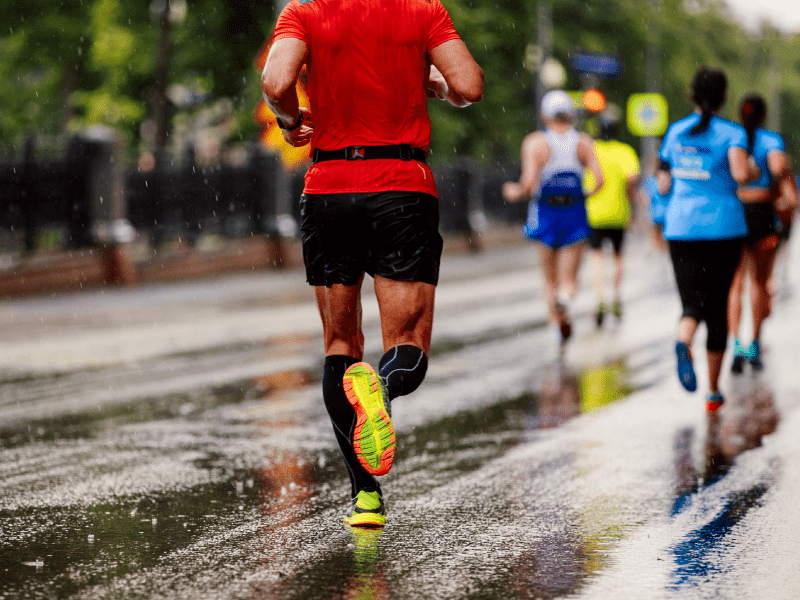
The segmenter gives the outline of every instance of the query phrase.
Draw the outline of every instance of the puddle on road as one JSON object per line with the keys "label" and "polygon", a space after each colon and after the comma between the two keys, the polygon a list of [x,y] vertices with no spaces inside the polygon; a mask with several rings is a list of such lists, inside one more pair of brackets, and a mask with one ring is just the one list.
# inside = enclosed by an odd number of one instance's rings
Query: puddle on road
{"label": "puddle on road", "polygon": [[457,338],[446,338],[437,340],[432,344],[428,358],[434,359],[438,356],[449,354],[469,347],[473,347],[513,337],[517,337],[521,334],[544,329],[548,324],[548,320],[538,320],[523,324],[517,324],[510,328],[496,328],[482,333],[481,335],[469,337],[467,333]]}
{"label": "puddle on road", "polygon": [[[195,488],[179,494],[158,494],[143,498],[130,498],[78,508],[74,507],[16,511],[13,515],[0,511],[0,520],[14,522],[13,535],[7,535],[2,543],[2,552],[7,558],[2,568],[3,590],[7,597],[66,597],[81,590],[127,574],[156,566],[160,557],[187,545],[210,530],[235,526],[250,515],[259,502],[258,491],[252,484],[252,474],[242,472],[233,480]],[[41,563],[36,569],[16,566],[31,562]],[[245,484],[238,489],[233,481],[241,481]],[[43,522],[48,524],[44,532],[41,526]]]}
{"label": "puddle on road", "polygon": [[[204,444],[195,449],[201,454],[193,461],[198,468],[215,474],[211,483],[133,498],[120,488],[118,500],[86,505],[0,511],[1,522],[12,523],[0,545],[3,556],[1,593],[9,597],[68,597],[97,586],[158,567],[163,559],[201,540],[219,536],[264,519],[276,526],[305,519],[308,511],[339,510],[346,474],[334,445],[312,457],[293,453],[239,457],[214,453]],[[475,411],[465,411],[417,428],[403,440],[399,466],[432,475],[408,486],[429,489],[473,471],[540,431],[557,426],[583,411],[594,410],[605,402],[625,397],[624,362],[576,374],[561,364],[545,375],[541,388]],[[101,411],[31,423],[29,433],[1,432],[0,441],[5,448],[19,447],[32,441],[59,444],[69,440],[90,440],[117,426],[161,420],[202,421],[203,413],[216,407],[256,400],[281,387],[281,381],[248,381],[191,394],[181,394],[105,408]],[[380,560],[389,560],[377,550],[377,536],[358,536],[314,565],[313,571],[287,574],[287,583],[293,591],[286,598],[312,598],[323,589],[327,598],[388,597],[389,583],[381,578]],[[557,539],[535,546],[514,565],[514,571],[530,573],[525,589],[539,589],[545,597],[554,597],[546,591],[574,589],[580,579],[571,576],[561,581],[532,581],[532,571],[550,572],[547,547]],[[591,548],[578,538],[561,540],[569,552],[571,566],[594,561]],[[499,598],[514,582],[514,577],[505,582],[488,582],[470,598]],[[241,424],[241,435],[258,435],[258,423]],[[246,534],[256,540],[267,532]]]}
{"label": "puddle on road", "polygon": [[[262,456],[257,467],[233,467],[231,463],[242,462],[229,456],[209,454],[196,460],[199,468],[219,473],[218,481],[172,492],[165,491],[141,497],[126,495],[123,489],[118,501],[96,503],[82,506],[50,507],[0,511],[4,534],[0,546],[0,598],[69,597],[89,588],[160,567],[165,557],[173,557],[199,541],[217,538],[224,541],[231,532],[269,521],[264,515],[275,514],[283,526],[290,519],[304,519],[309,511],[323,509],[339,500],[326,491],[341,475],[334,466],[338,457],[332,451],[312,457],[287,453]],[[209,550],[212,554],[223,552],[224,544],[215,543]],[[261,535],[257,528],[246,535],[257,541]]]}
{"label": "puddle on road", "polygon": [[736,481],[728,481],[729,474],[735,469],[737,460],[743,453],[761,447],[763,437],[776,431],[780,420],[767,375],[762,375],[748,379],[738,378],[736,392],[727,398],[727,404],[719,412],[707,413],[702,452],[700,457],[693,460],[692,451],[696,432],[689,428],[679,431],[675,439],[676,495],[672,511],[673,518],[690,518],[691,528],[672,550],[675,562],[671,587],[675,590],[689,589],[721,572],[718,557],[728,543],[727,539],[734,529],[751,511],[760,507],[762,497],[768,493],[780,467],[773,462],[761,465],[762,472],[755,476],[756,482],[742,488],[737,486]]}
{"label": "puddle on road", "polygon": [[[402,447],[397,450],[400,456],[406,453],[417,456],[429,454],[438,459],[440,455],[471,446],[487,445],[496,448],[498,455],[528,437],[529,432],[557,427],[579,414],[593,411],[624,398],[635,390],[626,383],[628,372],[625,360],[620,359],[609,364],[582,370],[577,372],[560,360],[547,366],[542,376],[540,389],[476,410],[463,411],[414,430],[413,434],[404,438]],[[486,459],[481,455],[478,464]]]}
{"label": "puddle on road", "polygon": [[[37,442],[52,442],[62,440],[94,439],[104,431],[115,427],[175,418],[193,419],[198,418],[205,412],[215,408],[260,400],[282,384],[273,377],[255,381],[248,381],[201,389],[183,393],[169,394],[155,398],[141,398],[134,401],[117,404],[108,404],[84,412],[60,415],[51,419],[39,419],[29,420],[22,426],[0,428],[0,448],[10,448]],[[310,379],[305,373],[301,378],[304,384]]]}

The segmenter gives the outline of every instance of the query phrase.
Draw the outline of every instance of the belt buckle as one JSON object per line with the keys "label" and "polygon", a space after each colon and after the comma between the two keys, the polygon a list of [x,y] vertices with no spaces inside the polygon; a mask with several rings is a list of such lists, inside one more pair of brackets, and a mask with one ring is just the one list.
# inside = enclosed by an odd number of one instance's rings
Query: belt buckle
{"label": "belt buckle", "polygon": [[365,160],[365,150],[364,146],[352,146],[347,148],[347,154],[346,158],[350,161],[357,160]]}
{"label": "belt buckle", "polygon": [[556,195],[551,197],[550,202],[555,206],[568,206],[571,202],[572,198],[566,194]]}
{"label": "belt buckle", "polygon": [[412,147],[407,144],[400,144],[399,147],[399,158],[404,161],[408,161],[412,160]]}

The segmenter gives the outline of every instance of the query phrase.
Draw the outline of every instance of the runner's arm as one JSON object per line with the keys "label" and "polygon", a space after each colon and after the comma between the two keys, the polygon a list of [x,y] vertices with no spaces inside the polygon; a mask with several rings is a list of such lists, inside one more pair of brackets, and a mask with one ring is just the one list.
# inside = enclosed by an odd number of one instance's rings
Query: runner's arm
{"label": "runner's arm", "polygon": [[767,154],[767,163],[770,171],[777,183],[778,191],[778,195],[775,201],[775,207],[779,210],[787,210],[796,208],[798,205],[798,193],[796,177],[792,171],[789,157],[785,152],[778,150],[773,150]]}
{"label": "runner's arm", "polygon": [[640,175],[637,173],[626,178],[626,196],[628,200],[631,205],[635,204],[639,189],[641,181]]}
{"label": "runner's arm", "polygon": [[743,186],[759,178],[760,174],[760,170],[748,153],[744,148],[738,147],[732,147],[728,149],[728,157],[731,175],[739,185]]}
{"label": "runner's arm", "polygon": [[671,165],[665,161],[661,160],[658,168],[656,172],[656,184],[658,193],[663,196],[667,196],[670,194],[672,186]]}
{"label": "runner's arm", "polygon": [[262,92],[266,103],[285,126],[291,127],[297,123],[303,112],[303,123],[295,129],[282,129],[284,139],[293,146],[302,146],[310,141],[314,129],[310,111],[300,108],[295,86],[302,67],[306,60],[307,46],[302,40],[291,38],[282,38],[275,41],[270,50],[261,78]]}
{"label": "runner's arm", "polygon": [[475,61],[464,42],[458,38],[443,43],[432,49],[429,54],[433,67],[429,77],[427,89],[437,98],[445,99],[451,104],[457,107],[465,107],[480,100],[483,95],[484,76],[483,71]]}
{"label": "runner's arm", "polygon": [[585,134],[581,133],[578,143],[577,150],[579,160],[584,167],[590,170],[593,176],[595,184],[593,189],[585,192],[586,197],[592,196],[602,189],[605,182],[601,167],[594,148],[594,143],[591,137]]}
{"label": "runner's arm", "polygon": [[550,158],[550,149],[544,137],[540,132],[529,134],[523,140],[521,152],[521,159],[522,167],[519,182],[505,182],[502,187],[502,194],[505,200],[512,203],[529,199],[534,189],[539,187],[542,170]]}

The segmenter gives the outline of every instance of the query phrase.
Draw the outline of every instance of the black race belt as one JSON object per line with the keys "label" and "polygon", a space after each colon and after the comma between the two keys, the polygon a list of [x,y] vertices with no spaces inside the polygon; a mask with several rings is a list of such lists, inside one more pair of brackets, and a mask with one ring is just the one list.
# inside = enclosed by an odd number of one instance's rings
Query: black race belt
{"label": "black race belt", "polygon": [[346,160],[350,161],[376,159],[397,159],[406,161],[413,160],[425,162],[426,158],[425,152],[421,149],[413,147],[407,144],[400,144],[396,145],[372,146],[352,146],[335,150],[327,150],[313,149],[313,163],[332,160]]}
{"label": "black race belt", "polygon": [[569,195],[553,195],[546,198],[540,198],[540,203],[548,204],[552,206],[561,207],[569,206],[580,201],[580,199]]}

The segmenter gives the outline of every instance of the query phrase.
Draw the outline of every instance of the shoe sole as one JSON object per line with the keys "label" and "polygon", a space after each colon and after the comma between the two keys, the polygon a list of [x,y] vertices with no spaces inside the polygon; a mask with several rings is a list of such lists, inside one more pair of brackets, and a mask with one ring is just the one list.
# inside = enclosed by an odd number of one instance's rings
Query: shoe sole
{"label": "shoe sole", "polygon": [[396,436],[391,420],[385,409],[382,389],[376,373],[370,365],[362,362],[352,365],[346,372],[343,378],[343,387],[348,400],[356,411],[357,419],[353,434],[353,448],[360,463],[369,474],[376,475],[385,475],[391,468],[396,448]]}
{"label": "shoe sole", "polygon": [[385,515],[366,513],[362,513],[344,519],[344,523],[352,527],[361,528],[366,528],[371,529],[384,527],[386,519]]}
{"label": "shoe sole", "polygon": [[724,404],[724,400],[716,400],[712,401],[707,399],[706,404],[706,410],[709,412],[715,412],[719,410]]}

